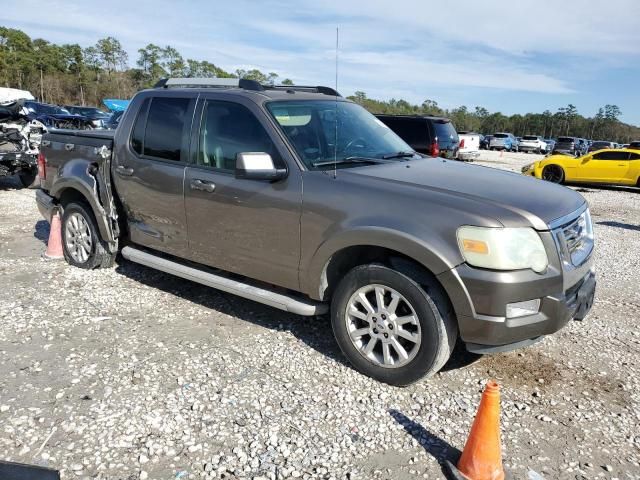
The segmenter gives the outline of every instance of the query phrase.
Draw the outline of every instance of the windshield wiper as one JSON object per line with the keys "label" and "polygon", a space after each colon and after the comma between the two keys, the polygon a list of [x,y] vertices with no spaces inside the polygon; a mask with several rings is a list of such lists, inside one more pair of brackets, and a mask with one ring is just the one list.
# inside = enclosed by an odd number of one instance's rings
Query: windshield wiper
{"label": "windshield wiper", "polygon": [[407,158],[412,157],[417,153],[415,152],[407,152],[401,151],[392,154],[388,154],[381,157],[384,159]]}
{"label": "windshield wiper", "polygon": [[364,157],[348,157],[343,159],[323,161],[311,163],[314,167],[327,166],[338,164],[366,163],[370,163],[374,164],[381,163],[386,163],[380,159]]}

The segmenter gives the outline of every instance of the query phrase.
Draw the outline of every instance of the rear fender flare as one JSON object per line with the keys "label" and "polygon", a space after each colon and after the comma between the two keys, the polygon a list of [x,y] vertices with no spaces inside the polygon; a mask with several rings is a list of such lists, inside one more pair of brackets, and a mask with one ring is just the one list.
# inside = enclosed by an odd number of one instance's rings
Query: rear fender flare
{"label": "rear fender flare", "polygon": [[112,229],[108,215],[104,208],[100,202],[98,188],[98,182],[94,174],[90,172],[95,168],[93,164],[83,159],[72,159],[63,165],[58,174],[50,193],[53,197],[59,200],[65,190],[70,189],[75,190],[83,196],[91,208],[95,216],[101,237],[111,246],[116,244],[117,240]]}

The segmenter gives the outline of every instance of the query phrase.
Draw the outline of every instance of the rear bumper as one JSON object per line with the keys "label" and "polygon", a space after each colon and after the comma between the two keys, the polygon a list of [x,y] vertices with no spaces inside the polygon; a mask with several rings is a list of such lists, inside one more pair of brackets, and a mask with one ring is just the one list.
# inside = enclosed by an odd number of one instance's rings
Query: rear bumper
{"label": "rear bumper", "polygon": [[54,198],[49,195],[43,190],[40,189],[36,191],[36,203],[39,211],[43,218],[49,222],[51,221],[52,214],[57,207]]}
{"label": "rear bumper", "polygon": [[458,159],[465,160],[474,159],[479,158],[481,152],[477,151],[458,151]]}
{"label": "rear bumper", "polygon": [[[464,264],[438,276],[449,296],[456,312],[461,339],[470,351],[486,353],[511,350],[536,342],[546,335],[553,334],[565,326],[571,319],[583,320],[593,305],[596,283],[595,272],[591,255],[580,267],[567,274],[551,265],[544,276],[531,271],[499,272],[477,269]],[[514,318],[506,318],[506,304],[540,298],[540,308],[537,314]]]}

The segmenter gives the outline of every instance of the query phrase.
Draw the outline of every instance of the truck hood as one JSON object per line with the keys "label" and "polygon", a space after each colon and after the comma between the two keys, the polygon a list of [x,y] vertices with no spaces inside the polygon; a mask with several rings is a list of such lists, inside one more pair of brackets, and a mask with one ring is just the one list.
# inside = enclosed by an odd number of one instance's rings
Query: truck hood
{"label": "truck hood", "polygon": [[[348,169],[352,174],[378,178],[385,181],[468,199],[475,203],[477,211],[485,211],[503,225],[513,226],[515,217],[525,218],[530,225],[539,230],[549,230],[548,226],[552,221],[576,211],[585,204],[585,199],[578,193],[565,187],[511,172],[492,168],[433,158]],[[497,219],[496,212],[504,212]]]}

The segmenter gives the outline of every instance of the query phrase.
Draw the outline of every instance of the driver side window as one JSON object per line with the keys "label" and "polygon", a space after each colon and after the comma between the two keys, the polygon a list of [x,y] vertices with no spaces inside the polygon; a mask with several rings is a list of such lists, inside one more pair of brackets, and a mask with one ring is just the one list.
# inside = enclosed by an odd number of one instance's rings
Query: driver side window
{"label": "driver side window", "polygon": [[270,154],[276,166],[282,164],[277,150],[267,132],[252,112],[242,105],[233,102],[215,101],[207,101],[203,109],[199,138],[199,147],[197,159],[198,165],[225,172],[234,172],[237,154],[245,152],[262,152]]}

